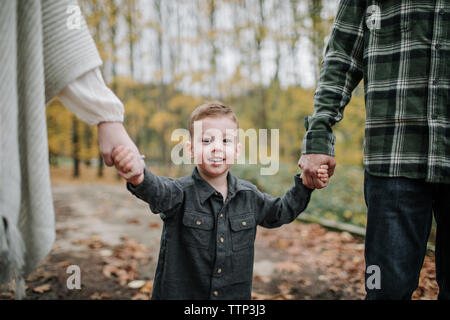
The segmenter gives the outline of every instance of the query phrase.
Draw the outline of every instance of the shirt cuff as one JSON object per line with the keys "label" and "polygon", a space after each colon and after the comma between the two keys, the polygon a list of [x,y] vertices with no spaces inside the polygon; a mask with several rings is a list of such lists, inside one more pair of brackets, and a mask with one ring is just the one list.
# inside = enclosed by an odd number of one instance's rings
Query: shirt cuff
{"label": "shirt cuff", "polygon": [[82,120],[90,125],[96,125],[101,122],[123,122],[124,116],[124,107],[122,103],[118,98],[105,84],[99,68],[95,68],[87,72],[67,85],[57,96],[65,106]]}
{"label": "shirt cuff", "polygon": [[334,157],[335,155],[335,148],[334,146],[335,142],[335,138],[332,133],[317,131],[310,131],[305,134],[303,139],[302,148],[302,154],[325,154]]}
{"label": "shirt cuff", "polygon": [[142,182],[139,185],[135,186],[127,181],[126,185],[127,189],[133,194],[137,197],[143,200],[144,195],[146,191],[149,187],[151,183],[151,177],[152,173],[146,168],[144,168],[144,178]]}
{"label": "shirt cuff", "polygon": [[299,173],[294,176],[294,184],[295,188],[299,190],[302,194],[306,194],[305,193],[310,195],[314,189],[311,189],[304,185],[300,173]]}
{"label": "shirt cuff", "polygon": [[333,133],[329,131],[323,130],[310,130],[310,124],[309,126],[310,117],[305,117],[305,127],[307,131],[303,139],[302,146],[302,154],[324,154],[335,157],[335,137]]}

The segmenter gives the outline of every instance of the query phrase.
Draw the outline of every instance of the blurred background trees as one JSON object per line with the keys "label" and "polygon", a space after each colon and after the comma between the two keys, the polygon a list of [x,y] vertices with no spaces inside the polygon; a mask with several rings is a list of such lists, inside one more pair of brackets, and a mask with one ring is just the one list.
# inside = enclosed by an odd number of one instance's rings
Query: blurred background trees
{"label": "blurred background trees", "polygon": [[[170,151],[178,141],[171,142],[171,133],[178,128],[186,128],[190,112],[203,101],[218,99],[233,106],[243,129],[254,128],[280,129],[280,173],[275,176],[260,176],[258,166],[246,166],[233,169],[243,177],[252,181],[267,192],[281,195],[292,182],[292,175],[298,171],[297,162],[300,156],[305,116],[312,114],[314,89],[317,83],[323,52],[337,9],[337,0],[78,0],[103,60],[102,72],[107,83],[125,105],[125,127],[151,165],[166,173],[171,164]],[[326,198],[333,196],[342,200],[342,205],[334,203],[340,219],[362,225],[365,219],[356,217],[365,210],[362,197],[362,151],[365,111],[362,90],[357,90],[346,111],[344,120],[336,126],[334,132],[337,138],[336,157],[339,165],[333,185],[328,191]],[[50,159],[53,166],[71,165],[73,177],[80,176],[80,165],[97,166],[96,175],[103,175],[103,165],[97,147],[97,129],[80,122],[55,99],[47,108],[49,136]],[[323,202],[316,201],[311,207],[323,213],[331,211]],[[176,173],[187,172],[191,169],[182,168]],[[339,191],[347,194],[332,194]]]}

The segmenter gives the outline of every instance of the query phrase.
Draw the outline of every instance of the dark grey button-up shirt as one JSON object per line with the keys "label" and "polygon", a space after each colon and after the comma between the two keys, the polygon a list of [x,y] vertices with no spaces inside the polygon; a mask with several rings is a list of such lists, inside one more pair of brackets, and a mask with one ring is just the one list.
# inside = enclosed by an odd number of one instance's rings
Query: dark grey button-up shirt
{"label": "dark grey button-up shirt", "polygon": [[275,228],[292,221],[307,207],[312,191],[304,186],[299,174],[295,175],[294,184],[283,197],[275,197],[261,192],[250,182],[236,178],[229,172],[227,177],[228,185],[228,194],[226,199],[199,175],[198,169],[194,168],[192,175],[176,179],[158,176],[145,169],[145,180],[136,187],[128,183],[127,188],[135,195],[148,203],[153,213],[159,213],[164,223],[161,240],[161,245],[154,283],[152,299],[250,299],[253,275],[254,245],[257,224],[269,228]]}

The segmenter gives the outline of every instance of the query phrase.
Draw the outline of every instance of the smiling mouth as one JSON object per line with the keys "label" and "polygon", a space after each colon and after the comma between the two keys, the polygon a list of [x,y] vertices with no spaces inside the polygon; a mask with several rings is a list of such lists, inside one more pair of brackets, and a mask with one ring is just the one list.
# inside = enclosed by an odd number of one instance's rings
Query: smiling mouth
{"label": "smiling mouth", "polygon": [[220,163],[225,162],[226,159],[224,158],[211,158],[207,160],[214,163]]}

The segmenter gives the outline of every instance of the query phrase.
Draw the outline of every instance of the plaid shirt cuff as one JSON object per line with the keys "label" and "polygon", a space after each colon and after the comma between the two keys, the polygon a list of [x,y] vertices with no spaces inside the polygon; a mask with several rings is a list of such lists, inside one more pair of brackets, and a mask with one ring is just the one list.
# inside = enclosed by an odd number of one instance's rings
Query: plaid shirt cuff
{"label": "plaid shirt cuff", "polygon": [[302,150],[302,154],[326,154],[335,157],[335,147],[334,149],[335,138],[333,134],[331,133],[320,131],[310,131],[305,134],[303,139]]}
{"label": "plaid shirt cuff", "polygon": [[335,137],[333,133],[325,130],[309,130],[309,123],[310,117],[305,117],[305,127],[307,131],[303,139],[302,148],[302,154],[326,154],[335,157]]}

